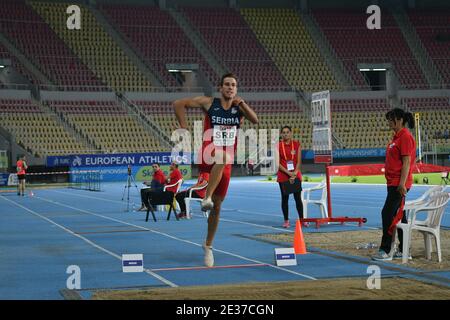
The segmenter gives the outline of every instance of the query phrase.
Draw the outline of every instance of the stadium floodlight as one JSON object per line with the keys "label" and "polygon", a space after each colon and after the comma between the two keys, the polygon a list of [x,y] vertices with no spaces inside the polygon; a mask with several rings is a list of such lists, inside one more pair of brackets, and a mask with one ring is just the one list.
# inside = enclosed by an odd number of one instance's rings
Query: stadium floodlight
{"label": "stadium floodlight", "polygon": [[385,68],[361,68],[358,70],[362,72],[375,71],[387,71],[387,69]]}
{"label": "stadium floodlight", "polygon": [[12,66],[11,60],[10,59],[6,59],[0,58],[0,69],[2,69],[6,68],[10,66]]}
{"label": "stadium floodlight", "polygon": [[192,70],[188,70],[174,69],[170,69],[167,71],[175,73],[190,73],[194,72]]}

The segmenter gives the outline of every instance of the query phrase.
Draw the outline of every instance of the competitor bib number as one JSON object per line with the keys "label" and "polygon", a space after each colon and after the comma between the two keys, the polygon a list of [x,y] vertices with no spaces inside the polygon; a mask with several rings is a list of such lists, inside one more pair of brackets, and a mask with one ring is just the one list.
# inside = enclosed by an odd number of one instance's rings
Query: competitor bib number
{"label": "competitor bib number", "polygon": [[214,127],[214,136],[213,141],[215,146],[233,146],[235,143],[236,136],[237,130],[236,126],[225,126],[217,125],[215,126]]}

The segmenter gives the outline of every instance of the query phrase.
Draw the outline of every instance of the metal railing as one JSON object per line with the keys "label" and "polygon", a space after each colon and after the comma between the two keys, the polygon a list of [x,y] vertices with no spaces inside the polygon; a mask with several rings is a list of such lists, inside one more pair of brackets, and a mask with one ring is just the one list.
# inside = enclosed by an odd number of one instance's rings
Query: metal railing
{"label": "metal railing", "polygon": [[[73,86],[51,85],[47,84],[31,85],[11,83],[4,83],[0,86],[0,90],[32,90],[37,89],[41,91],[83,92],[114,92],[114,89],[106,86],[89,86],[91,85]],[[133,85],[135,86],[123,86],[124,92],[166,93],[204,93],[204,87],[161,87],[139,86]],[[238,92],[296,92],[300,90],[293,86],[278,86],[269,85],[265,86],[238,86]],[[399,83],[397,87],[401,90],[413,90],[420,89],[424,90],[433,89],[437,90],[442,89],[450,89],[450,83],[442,83],[427,85],[423,85],[411,83],[406,85]],[[386,86],[353,85],[349,86],[340,86],[338,90],[330,90],[333,91],[364,91],[377,89],[380,90],[385,90]],[[450,60],[447,61],[450,68]],[[440,59],[446,61],[446,59]]]}

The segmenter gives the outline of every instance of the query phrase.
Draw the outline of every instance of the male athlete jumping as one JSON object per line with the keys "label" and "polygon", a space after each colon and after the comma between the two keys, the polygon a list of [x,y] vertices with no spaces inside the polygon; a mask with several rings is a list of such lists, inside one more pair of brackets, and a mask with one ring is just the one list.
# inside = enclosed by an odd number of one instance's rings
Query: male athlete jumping
{"label": "male athlete jumping", "polygon": [[203,141],[202,148],[199,154],[201,158],[200,171],[205,172],[210,172],[210,178],[205,197],[201,204],[203,211],[211,210],[208,219],[208,230],[206,240],[203,246],[205,254],[205,265],[211,268],[214,264],[214,259],[212,251],[212,244],[218,225],[221,205],[226,195],[231,175],[231,171],[237,144],[237,133],[243,117],[255,124],[259,123],[257,116],[243,99],[237,96],[237,77],[230,73],[222,76],[219,86],[220,98],[201,96],[176,100],[173,104],[178,122],[181,128],[187,129],[186,108],[202,108],[205,114],[203,133]]}

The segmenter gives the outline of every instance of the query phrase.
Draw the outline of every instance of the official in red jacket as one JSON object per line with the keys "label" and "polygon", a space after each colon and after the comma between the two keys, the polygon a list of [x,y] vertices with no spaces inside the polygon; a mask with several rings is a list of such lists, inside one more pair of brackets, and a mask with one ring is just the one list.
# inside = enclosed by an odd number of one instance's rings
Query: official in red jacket
{"label": "official in red jacket", "polygon": [[387,183],[387,197],[382,212],[382,216],[383,234],[378,254],[372,257],[373,260],[384,261],[392,260],[392,258],[402,258],[402,252],[403,234],[401,229],[397,230],[400,243],[399,248],[396,252],[391,253],[392,234],[398,222],[406,223],[407,221],[403,211],[405,201],[405,197],[412,185],[413,180],[412,171],[416,158],[416,144],[414,138],[405,125],[412,129],[414,128],[414,119],[412,114],[396,107],[385,115],[390,127],[395,132],[392,140],[387,146],[386,150],[385,171],[385,175]]}

